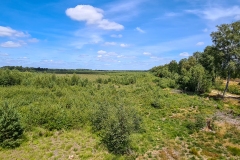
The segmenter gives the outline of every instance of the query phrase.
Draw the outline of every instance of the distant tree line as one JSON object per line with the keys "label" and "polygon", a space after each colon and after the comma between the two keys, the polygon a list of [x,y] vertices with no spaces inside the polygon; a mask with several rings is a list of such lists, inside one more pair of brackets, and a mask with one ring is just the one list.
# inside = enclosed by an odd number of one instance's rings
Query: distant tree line
{"label": "distant tree line", "polygon": [[46,68],[36,67],[38,68],[33,67],[29,67],[15,66],[4,66],[0,68],[2,69],[17,70],[23,72],[43,72],[59,74],[74,74],[72,73],[79,74],[94,74],[106,72],[146,72],[146,70],[100,70],[84,69],[54,69]]}
{"label": "distant tree line", "polygon": [[226,86],[223,93],[223,98],[227,90],[230,78],[240,78],[240,21],[238,21],[230,24],[224,24],[217,26],[218,30],[211,33],[213,44],[212,46],[207,46],[203,52],[196,52],[191,56],[187,59],[188,58],[181,59],[178,63],[174,60],[168,64],[161,66],[154,67],[150,71],[162,79],[158,80],[160,86],[165,87],[170,87],[174,88],[176,87],[180,88],[184,90],[202,93],[208,91],[213,84],[215,84],[217,77],[226,78]]}

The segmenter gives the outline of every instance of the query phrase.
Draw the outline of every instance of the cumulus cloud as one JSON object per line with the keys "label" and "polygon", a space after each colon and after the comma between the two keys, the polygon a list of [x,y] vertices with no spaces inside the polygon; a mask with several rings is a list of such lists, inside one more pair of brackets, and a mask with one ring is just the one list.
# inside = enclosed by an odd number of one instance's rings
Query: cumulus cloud
{"label": "cumulus cloud", "polygon": [[15,48],[23,46],[18,42],[8,41],[7,42],[1,43],[0,46],[6,48]]}
{"label": "cumulus cloud", "polygon": [[0,26],[0,37],[27,37],[30,35],[19,31],[17,31],[9,27]]}
{"label": "cumulus cloud", "polygon": [[107,52],[103,50],[100,50],[96,53],[101,54],[106,54]]}
{"label": "cumulus cloud", "polygon": [[120,44],[120,46],[124,48],[130,46],[127,44],[122,44],[124,43]]}
{"label": "cumulus cloud", "polygon": [[117,35],[113,34],[112,36],[111,34],[111,37],[116,38],[122,38],[122,35],[121,34]]}
{"label": "cumulus cloud", "polygon": [[186,57],[190,56],[188,52],[184,52],[180,53],[180,56]]}
{"label": "cumulus cloud", "polygon": [[202,9],[204,10],[186,10],[186,12],[195,14],[206,19],[215,21],[216,20],[217,20],[221,18],[234,17],[236,19],[240,14],[240,7],[238,6],[234,6],[230,8],[227,8],[217,7]]}
{"label": "cumulus cloud", "polygon": [[96,8],[90,5],[78,5],[74,8],[68,8],[66,11],[66,15],[70,17],[71,19],[79,21],[87,21],[85,22],[89,25],[96,25],[100,28],[104,29],[105,30],[120,30],[124,29],[124,26],[115,22],[109,21],[108,19],[104,19],[103,12],[104,12],[102,9]]}
{"label": "cumulus cloud", "polygon": [[143,52],[144,55],[151,55],[151,53],[149,52]]}
{"label": "cumulus cloud", "polygon": [[113,46],[116,45],[116,42],[105,42],[105,45],[109,45]]}
{"label": "cumulus cloud", "polygon": [[145,33],[146,32],[139,27],[138,27],[135,29],[141,33]]}
{"label": "cumulus cloud", "polygon": [[204,45],[204,42],[199,42],[195,45],[200,46]]}

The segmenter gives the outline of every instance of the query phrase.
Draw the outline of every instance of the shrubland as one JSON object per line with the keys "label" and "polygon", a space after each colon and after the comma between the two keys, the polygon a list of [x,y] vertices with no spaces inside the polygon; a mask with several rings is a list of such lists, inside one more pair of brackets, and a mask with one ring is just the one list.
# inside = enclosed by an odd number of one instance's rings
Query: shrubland
{"label": "shrubland", "polygon": [[[9,106],[9,120],[14,126],[10,135],[14,136],[17,133],[12,142],[16,142],[17,145],[11,145],[12,149],[8,149],[5,142],[1,141],[0,158],[9,159],[19,158],[26,159],[66,159],[72,156],[76,159],[125,159],[168,158],[213,158],[217,159],[227,157],[237,158],[239,153],[238,140],[239,130],[230,124],[225,124],[229,130],[225,131],[223,126],[218,124],[218,119],[215,115],[217,111],[227,113],[232,109],[234,116],[240,115],[239,106],[228,102],[226,106],[221,99],[206,98],[206,94],[200,95],[189,92],[183,93],[176,89],[162,88],[161,80],[150,73],[146,72],[130,73],[126,72],[116,73],[105,73],[96,77],[95,79],[88,79],[88,75],[75,74],[71,75],[61,75],[45,73],[34,73],[4,70],[0,70],[6,77],[10,76],[0,88],[0,102],[2,111],[5,111],[4,107]],[[205,131],[207,119],[211,120],[212,131]],[[14,84],[10,81],[17,78],[20,83]],[[6,83],[13,85],[6,85]]]}
{"label": "shrubland", "polygon": [[[7,67],[0,69],[0,159],[240,159],[240,113],[239,96],[233,95],[224,98],[227,90],[235,94],[239,94],[239,83],[229,84],[231,78],[239,78],[240,70],[239,56],[240,22],[235,22],[231,24],[225,24],[218,26],[218,31],[211,33],[214,46],[207,46],[203,52],[196,52],[191,56],[177,62],[173,60],[168,64],[152,68],[149,72],[99,72],[93,75],[87,70],[88,75],[80,74],[65,74],[42,73],[40,68],[35,68],[37,72],[19,67]],[[214,93],[223,91],[222,97]],[[70,70],[65,73],[73,72]],[[211,92],[212,88],[216,91]]]}

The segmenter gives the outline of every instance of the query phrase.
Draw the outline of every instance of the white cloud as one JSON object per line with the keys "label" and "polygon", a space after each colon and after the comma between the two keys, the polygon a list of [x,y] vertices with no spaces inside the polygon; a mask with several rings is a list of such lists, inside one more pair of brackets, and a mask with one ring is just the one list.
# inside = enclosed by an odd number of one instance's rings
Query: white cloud
{"label": "white cloud", "polygon": [[200,46],[204,45],[204,42],[199,42],[195,45]]}
{"label": "white cloud", "polygon": [[100,58],[103,56],[101,55],[96,56],[99,58]]}
{"label": "white cloud", "polygon": [[120,44],[120,46],[124,48],[130,46],[127,44],[122,44],[124,43]]}
{"label": "white cloud", "polygon": [[7,27],[6,27],[0,26],[0,37],[27,37],[30,35],[25,33],[18,31],[11,29],[13,28]]}
{"label": "white cloud", "polygon": [[113,34],[112,36],[111,34],[111,37],[116,38],[122,38],[122,35],[121,34],[117,35]]}
{"label": "white cloud", "polygon": [[210,20],[214,21],[219,19],[222,18],[233,17],[235,18],[239,16],[240,14],[240,7],[238,6],[232,6],[234,7],[228,8],[216,7],[204,9],[202,10],[187,10],[188,13],[192,13],[204,18]]}
{"label": "white cloud", "polygon": [[188,52],[184,52],[180,53],[180,56],[186,57],[190,56]]}
{"label": "white cloud", "polygon": [[135,29],[141,33],[145,33],[146,32],[139,27],[138,27]]}
{"label": "white cloud", "polygon": [[109,45],[113,46],[116,45],[116,42],[105,42],[105,45]]}
{"label": "white cloud", "polygon": [[107,52],[103,50],[100,50],[96,53],[101,54],[106,54]]}
{"label": "white cloud", "polygon": [[29,39],[28,42],[32,43],[36,43],[40,41],[39,40],[35,38],[31,38],[33,39]]}
{"label": "white cloud", "polygon": [[149,52],[145,52],[142,54],[147,55],[151,55],[151,53]]}
{"label": "white cloud", "polygon": [[90,38],[91,38],[90,43],[98,43],[104,40],[98,35],[91,35]]}
{"label": "white cloud", "polygon": [[18,42],[8,41],[7,42],[1,43],[0,46],[6,48],[15,48],[23,46]]}
{"label": "white cloud", "polygon": [[78,5],[74,8],[68,8],[66,11],[66,15],[70,17],[71,19],[79,21],[87,21],[85,22],[89,25],[96,25],[100,28],[104,29],[105,30],[120,30],[124,29],[124,26],[115,22],[112,22],[107,19],[104,19],[103,12],[104,12],[102,9],[96,8],[90,5]]}

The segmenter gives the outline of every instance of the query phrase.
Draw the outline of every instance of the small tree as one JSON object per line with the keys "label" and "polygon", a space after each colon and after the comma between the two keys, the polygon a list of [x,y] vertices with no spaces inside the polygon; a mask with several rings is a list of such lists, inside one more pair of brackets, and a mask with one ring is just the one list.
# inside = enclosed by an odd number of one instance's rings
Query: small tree
{"label": "small tree", "polygon": [[92,118],[92,122],[94,131],[99,133],[100,137],[102,138],[102,142],[105,144],[109,151],[115,154],[122,154],[127,153],[127,152],[130,148],[130,137],[131,133],[132,133],[139,130],[140,129],[141,121],[140,117],[137,113],[136,110],[126,107],[120,106],[106,106],[100,105],[96,112],[95,113]]}
{"label": "small tree", "polygon": [[214,48],[215,46],[220,52],[219,57],[220,57],[222,69],[224,74],[223,73],[224,78],[225,76],[227,77],[227,81],[225,89],[223,93],[223,98],[224,96],[226,91],[227,91],[230,78],[236,76],[240,70],[240,25],[240,21],[239,21],[229,24],[223,24],[219,26],[217,26],[218,30],[219,31],[213,32],[211,34],[212,40],[214,44]]}
{"label": "small tree", "polygon": [[0,109],[0,146],[4,148],[14,148],[20,145],[20,138],[22,137],[24,129],[23,128],[21,125],[17,114],[13,108],[8,106],[6,102]]}

